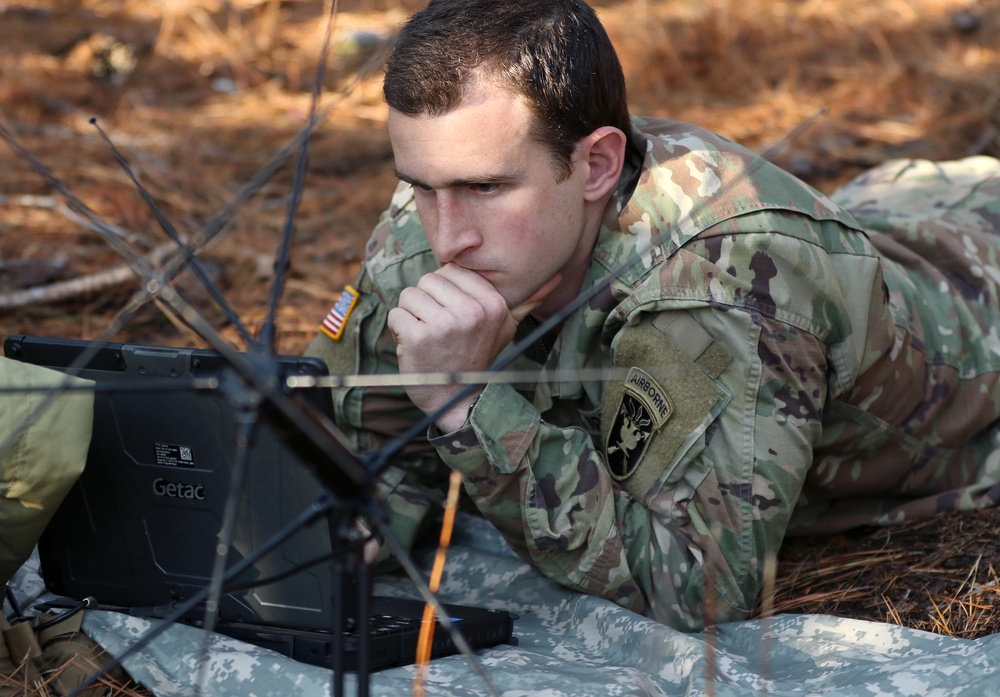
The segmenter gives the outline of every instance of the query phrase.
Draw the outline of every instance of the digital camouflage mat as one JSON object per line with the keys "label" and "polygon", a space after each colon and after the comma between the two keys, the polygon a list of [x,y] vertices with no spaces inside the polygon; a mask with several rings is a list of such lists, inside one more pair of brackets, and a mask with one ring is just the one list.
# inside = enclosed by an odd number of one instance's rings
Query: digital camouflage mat
{"label": "digital camouflage mat", "polygon": [[[477,660],[491,685],[486,685],[463,656],[433,660],[422,687],[424,694],[459,697],[484,695],[573,697],[619,695],[847,695],[987,695],[1000,690],[1000,637],[993,635],[970,641],[889,624],[814,614],[789,614],[723,625],[701,634],[683,634],[594,597],[574,593],[552,583],[515,557],[490,525],[478,518],[466,517],[458,522],[440,593],[443,600],[513,611],[519,616],[515,623],[516,646],[506,645],[482,651]],[[176,625],[123,661],[129,674],[158,697],[330,695],[330,677],[326,671],[217,635],[210,636],[189,626]],[[117,656],[141,640],[151,626],[147,621],[109,612],[89,612],[84,630]],[[415,669],[411,667],[375,672],[370,683],[371,695],[394,697],[413,693]],[[378,581],[376,594],[415,596],[412,584],[399,576]],[[38,588],[38,577],[21,570],[22,589]],[[417,559],[423,569],[430,568],[434,550],[426,550]],[[355,694],[356,685],[349,679],[347,694]]]}

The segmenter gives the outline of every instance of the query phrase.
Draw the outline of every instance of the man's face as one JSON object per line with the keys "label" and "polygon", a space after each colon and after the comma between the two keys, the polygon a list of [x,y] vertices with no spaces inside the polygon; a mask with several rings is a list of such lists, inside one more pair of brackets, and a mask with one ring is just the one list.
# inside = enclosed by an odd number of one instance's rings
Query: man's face
{"label": "man's face", "polygon": [[565,280],[537,312],[544,317],[568,302],[577,291],[588,264],[597,230],[587,230],[580,167],[574,166],[572,174],[561,182],[550,152],[531,138],[532,113],[523,101],[511,91],[479,83],[457,108],[444,115],[411,117],[390,109],[388,124],[399,178],[413,185],[417,208],[434,254],[442,265],[450,263],[475,271],[490,282],[513,309],[558,272]]}

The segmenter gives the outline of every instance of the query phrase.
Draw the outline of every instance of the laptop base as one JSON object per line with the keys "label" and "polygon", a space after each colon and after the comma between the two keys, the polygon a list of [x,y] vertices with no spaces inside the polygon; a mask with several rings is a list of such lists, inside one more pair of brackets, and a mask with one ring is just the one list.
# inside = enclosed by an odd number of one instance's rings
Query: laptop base
{"label": "laptop base", "polygon": [[[416,600],[377,596],[370,598],[370,608],[367,646],[369,671],[376,671],[414,663],[424,604]],[[331,633],[319,630],[306,630],[231,622],[218,622],[213,630],[219,634],[270,650],[303,663],[333,669],[336,646]],[[444,604],[455,627],[475,651],[504,644],[516,646],[517,640],[512,631],[517,615],[505,611]],[[345,631],[340,648],[343,669],[347,672],[358,672],[361,644],[357,632]],[[434,630],[431,659],[453,655],[459,652],[450,635],[439,622]],[[42,612],[52,609],[64,610],[76,607],[79,602],[68,598],[55,598],[34,606],[35,611]],[[134,609],[99,604],[89,608],[140,616]],[[201,626],[201,619],[182,622],[191,626]]]}

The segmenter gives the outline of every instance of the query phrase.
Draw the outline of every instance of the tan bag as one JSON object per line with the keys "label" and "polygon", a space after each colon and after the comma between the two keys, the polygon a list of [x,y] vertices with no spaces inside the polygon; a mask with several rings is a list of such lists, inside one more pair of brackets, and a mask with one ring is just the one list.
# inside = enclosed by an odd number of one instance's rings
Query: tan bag
{"label": "tan bag", "polygon": [[[64,695],[74,691],[112,659],[103,648],[82,632],[83,611],[59,620],[59,613],[45,613],[30,620],[12,624],[0,613],[0,628],[3,639],[0,643],[0,697],[19,697],[29,695],[41,697]],[[109,683],[121,685],[128,677],[121,666],[117,666],[80,693],[80,697],[99,697],[107,692]]]}

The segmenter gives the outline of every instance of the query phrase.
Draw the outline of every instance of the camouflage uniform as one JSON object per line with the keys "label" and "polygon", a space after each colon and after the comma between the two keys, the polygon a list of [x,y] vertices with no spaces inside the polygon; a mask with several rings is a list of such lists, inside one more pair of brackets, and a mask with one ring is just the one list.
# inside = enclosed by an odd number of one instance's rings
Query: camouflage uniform
{"label": "camouflage uniform", "polygon": [[[998,240],[987,231],[1000,228],[1000,167],[988,157],[954,165],[955,175],[928,163],[897,163],[864,176],[842,192],[854,214],[738,145],[686,123],[634,119],[646,149],[641,166],[629,166],[606,213],[584,287],[591,288],[609,273],[616,277],[562,324],[547,355],[532,350],[509,365],[512,370],[538,370],[537,384],[488,384],[461,430],[446,435],[432,429],[385,472],[379,485],[395,526],[409,542],[440,487],[445,465],[463,472],[467,494],[517,553],[551,579],[689,631],[711,622],[745,617],[753,607],[766,569],[789,529],[832,530],[945,509],[993,504],[999,494],[1000,454],[992,424],[999,416],[1000,322]],[[339,374],[395,372],[395,347],[384,323],[400,292],[437,266],[420,225],[409,186],[401,186],[371,240],[358,284],[359,296],[337,341],[322,332],[309,348]],[[336,396],[338,422],[362,452],[377,447],[420,417],[401,389],[342,389]],[[594,379],[592,371],[619,370],[614,380]],[[928,190],[943,194],[942,206],[928,200]],[[959,178],[968,169],[976,182]]]}

